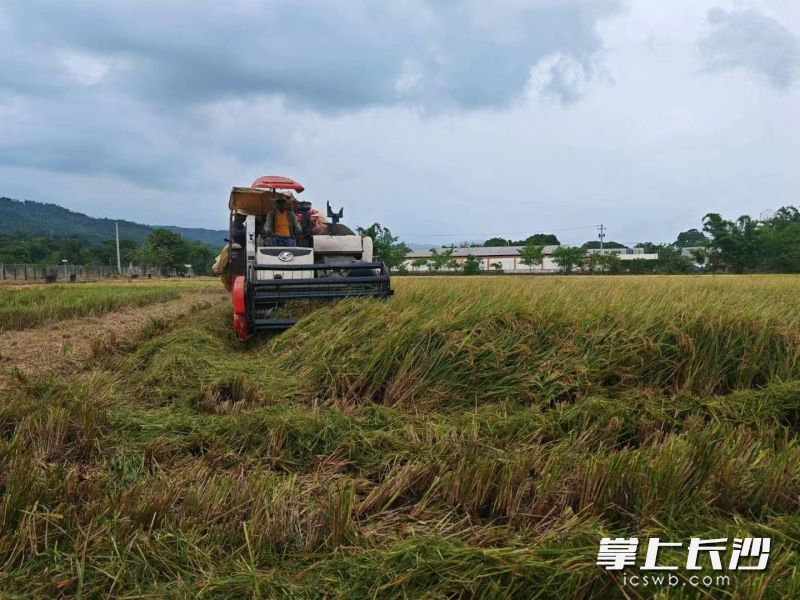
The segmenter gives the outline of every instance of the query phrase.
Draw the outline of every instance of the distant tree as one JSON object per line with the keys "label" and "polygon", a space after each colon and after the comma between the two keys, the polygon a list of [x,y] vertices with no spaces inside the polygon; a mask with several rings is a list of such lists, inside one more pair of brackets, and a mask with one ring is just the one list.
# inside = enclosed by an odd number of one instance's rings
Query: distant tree
{"label": "distant tree", "polygon": [[60,242],[52,238],[21,231],[0,232],[0,263],[24,263],[35,264],[52,263],[52,258],[58,251]]}
{"label": "distant tree", "polygon": [[603,271],[603,260],[605,256],[604,254],[596,253],[591,253],[585,260],[585,265],[590,273],[595,273]]}
{"label": "distant tree", "polygon": [[635,258],[630,260],[626,260],[624,264],[624,269],[627,273],[634,274],[640,274],[655,273],[658,266],[658,260],[650,260],[642,258]]}
{"label": "distant tree", "polygon": [[708,259],[709,252],[703,248],[692,248],[689,252],[690,255],[695,262],[700,265],[705,265]]}
{"label": "distant tree", "polygon": [[707,265],[712,271],[727,270],[735,273],[754,272],[782,272],[793,273],[800,272],[800,212],[796,207],[786,206],[779,209],[770,217],[760,221],[744,215],[733,221],[723,219],[719,214],[712,213],[705,216],[703,222],[703,230],[710,238],[707,247]]}
{"label": "distant tree", "polygon": [[[116,244],[115,240],[102,240],[99,244],[91,249],[92,258],[94,263],[106,266],[116,266]],[[134,252],[139,246],[134,240],[120,240],[120,258],[123,265],[133,261]]]}
{"label": "distant tree", "polygon": [[431,255],[428,263],[430,271],[440,271],[444,265],[444,261],[439,250],[434,248],[430,249]]}
{"label": "distant tree", "polygon": [[793,206],[787,206],[779,209],[768,219],[763,222],[759,232],[761,254],[760,269],[769,271],[776,272],[796,273],[800,272],[800,211]]}
{"label": "distant tree", "polygon": [[390,268],[396,268],[403,264],[406,255],[410,252],[410,248],[404,243],[399,241],[399,237],[393,236],[390,230],[377,223],[375,223],[367,228],[358,228],[358,232],[362,235],[372,237],[374,248],[374,252],[376,259],[382,261]]}
{"label": "distant tree", "polygon": [[120,259],[123,264],[125,263],[132,262],[134,253],[139,246],[139,244],[132,240],[120,240]]}
{"label": "distant tree", "polygon": [[706,251],[706,259],[705,268],[713,272],[725,271],[726,265],[722,258],[718,249],[710,246]]}
{"label": "distant tree", "polygon": [[534,265],[541,265],[542,261],[544,257],[543,252],[543,246],[535,245],[530,244],[525,246],[519,250],[520,258],[521,263],[529,267],[531,271]]}
{"label": "distant tree", "polygon": [[622,272],[622,261],[617,253],[591,253],[586,261],[586,266],[591,273],[595,273],[599,272],[613,274]]}
{"label": "distant tree", "polygon": [[800,225],[800,210],[794,206],[786,206],[780,208],[774,212],[772,216],[764,221],[765,225],[775,228],[781,228],[794,225]]}
{"label": "distant tree", "polygon": [[146,243],[137,250],[134,255],[137,261],[144,265],[158,268],[162,274],[168,274],[171,270],[182,271],[186,252],[185,242],[180,235],[166,229],[155,229],[148,237]]}
{"label": "distant tree", "polygon": [[682,255],[681,250],[671,245],[666,244],[659,247],[658,252],[658,259],[656,267],[660,273],[674,274],[687,273],[691,271],[691,264],[688,258]]}
{"label": "distant tree", "polygon": [[758,222],[746,215],[741,216],[735,221],[724,220],[718,213],[708,213],[703,220],[703,229],[711,238],[710,244],[718,251],[720,261],[735,273],[741,273],[753,270],[759,263],[761,246],[759,245]]}
{"label": "distant tree", "polygon": [[603,255],[601,264],[605,272],[609,274],[618,274],[622,272],[623,268],[623,262],[618,253],[610,253],[612,254]]}
{"label": "distant tree", "polygon": [[423,268],[428,266],[428,259],[423,257],[422,257],[415,259],[411,262],[411,266],[416,269],[418,269]]}
{"label": "distant tree", "polygon": [[629,260],[619,261],[618,272],[627,272],[633,274],[655,273],[670,274],[688,273],[693,268],[690,260],[682,254],[682,250],[670,244],[664,244],[658,245],[649,243],[636,246],[641,247],[646,244],[644,253],[657,255],[657,259],[633,258]]}
{"label": "distant tree", "polygon": [[553,253],[553,260],[565,274],[571,273],[576,266],[580,266],[585,259],[585,253],[584,249],[580,248],[564,246],[559,246]]}
{"label": "distant tree", "polygon": [[[625,249],[628,247],[620,243],[614,241],[604,242],[603,247],[605,249]],[[601,245],[599,240],[595,240],[593,241],[589,241],[583,244],[581,248],[588,249],[600,249]]]}
{"label": "distant tree", "polygon": [[476,275],[480,272],[481,268],[481,264],[479,260],[474,256],[470,254],[467,257],[463,265],[463,270],[465,275]]}
{"label": "distant tree", "polygon": [[94,261],[97,264],[105,266],[111,266],[116,264],[116,245],[114,240],[102,240],[99,244],[92,249],[92,253]]}
{"label": "distant tree", "polygon": [[659,247],[660,246],[652,242],[643,242],[635,244],[635,248],[641,248],[645,254],[654,254],[658,252]]}
{"label": "distant tree", "polygon": [[706,246],[709,240],[702,232],[695,228],[679,233],[675,242],[674,246],[681,248],[696,247],[702,247]]}
{"label": "distant tree", "polygon": [[444,254],[446,259],[444,264],[445,268],[450,269],[457,269],[459,265],[458,261],[453,255],[453,250],[449,248]]}
{"label": "distant tree", "polygon": [[62,241],[58,250],[52,255],[51,260],[54,263],[59,263],[63,260],[67,260],[70,264],[84,264],[89,262],[87,255],[80,240],[72,238]]}
{"label": "distant tree", "polygon": [[431,249],[431,256],[429,260],[429,264],[432,271],[440,271],[447,267],[449,269],[457,266],[457,262],[453,256],[453,248],[448,248],[440,252],[435,249]]}
{"label": "distant tree", "polygon": [[532,245],[536,246],[559,245],[560,243],[557,237],[553,234],[548,234],[538,233],[530,236],[524,240],[510,240],[500,237],[494,237],[484,242],[483,246],[486,247],[515,246],[521,246]]}
{"label": "distant tree", "polygon": [[185,240],[185,246],[183,258],[185,264],[191,264],[193,273],[199,275],[210,274],[215,255],[216,254],[210,247],[203,243],[195,241]]}
{"label": "distant tree", "polygon": [[556,235],[552,234],[537,233],[539,234],[534,234],[527,238],[522,245],[536,245],[540,246],[555,245],[561,245]]}
{"label": "distant tree", "polygon": [[490,267],[496,271],[502,271],[503,267],[502,263],[498,262],[494,262],[490,264]]}

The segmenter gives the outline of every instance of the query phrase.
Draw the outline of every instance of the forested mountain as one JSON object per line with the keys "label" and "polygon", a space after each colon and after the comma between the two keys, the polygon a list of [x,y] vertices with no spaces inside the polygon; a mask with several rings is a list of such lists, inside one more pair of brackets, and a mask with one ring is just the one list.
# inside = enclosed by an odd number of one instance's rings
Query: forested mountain
{"label": "forested mountain", "polygon": [[[68,237],[77,239],[87,245],[95,245],[105,240],[113,239],[115,235],[114,220],[105,218],[96,218],[72,211],[57,205],[30,201],[20,201],[0,196],[0,233],[16,231],[21,231],[44,236],[62,238]],[[120,239],[132,240],[138,244],[144,243],[151,232],[157,228],[167,229],[180,234],[183,238],[201,242],[216,248],[221,247],[228,231],[172,226],[149,226],[119,219]]]}

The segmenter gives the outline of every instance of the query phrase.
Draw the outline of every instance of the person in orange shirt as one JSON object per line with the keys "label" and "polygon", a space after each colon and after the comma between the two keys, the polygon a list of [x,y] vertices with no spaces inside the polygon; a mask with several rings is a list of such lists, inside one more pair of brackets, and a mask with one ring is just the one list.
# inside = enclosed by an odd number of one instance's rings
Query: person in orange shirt
{"label": "person in orange shirt", "polygon": [[276,246],[293,247],[297,246],[296,237],[301,234],[301,229],[293,212],[289,207],[287,200],[283,197],[279,197],[275,203],[275,209],[269,212],[263,225],[263,234],[267,239],[266,244],[269,246]]}

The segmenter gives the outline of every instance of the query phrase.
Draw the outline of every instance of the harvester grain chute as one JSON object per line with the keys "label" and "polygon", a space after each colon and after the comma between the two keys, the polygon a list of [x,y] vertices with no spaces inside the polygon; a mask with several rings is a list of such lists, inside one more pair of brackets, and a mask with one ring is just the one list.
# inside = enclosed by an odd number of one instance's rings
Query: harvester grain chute
{"label": "harvester grain chute", "polygon": [[[299,202],[292,193],[302,193],[303,186],[289,178],[270,176],[258,178],[250,187],[233,187],[230,197],[230,234],[225,253],[229,254],[225,276],[230,284],[234,310],[233,327],[239,340],[246,341],[255,333],[263,331],[279,332],[293,326],[298,319],[281,314],[288,303],[301,300],[332,300],[353,297],[388,298],[392,293],[389,270],[384,263],[373,259],[373,240],[357,234],[339,222],[343,215],[343,208],[336,212],[327,204],[327,219],[312,207],[310,202]],[[264,221],[280,199],[285,200],[296,216],[301,232],[296,238],[297,247],[270,246],[261,234]]]}

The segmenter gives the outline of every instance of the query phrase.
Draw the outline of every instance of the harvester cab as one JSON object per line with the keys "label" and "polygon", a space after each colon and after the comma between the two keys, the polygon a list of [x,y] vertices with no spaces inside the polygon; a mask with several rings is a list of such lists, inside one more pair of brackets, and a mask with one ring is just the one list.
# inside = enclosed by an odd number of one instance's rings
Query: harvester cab
{"label": "harvester cab", "polygon": [[[340,222],[344,215],[343,208],[335,213],[327,203],[327,220],[307,202],[298,201],[294,195],[303,192],[303,186],[288,178],[270,176],[257,179],[249,188],[233,187],[229,201],[230,221],[228,274],[233,278],[232,295],[234,311],[233,327],[239,340],[246,341],[255,333],[262,331],[280,332],[295,324],[296,318],[282,314],[287,304],[298,300],[331,300],[352,297],[388,298],[392,293],[389,271],[384,263],[373,259],[373,239],[355,233]],[[300,234],[295,237],[296,246],[271,246],[262,232],[265,221],[279,199],[284,199],[300,225]]]}

